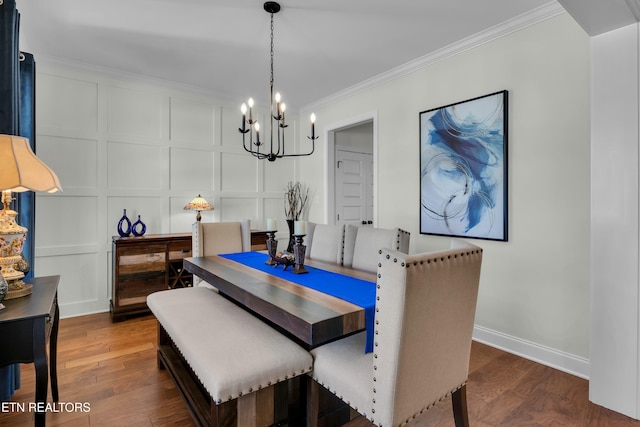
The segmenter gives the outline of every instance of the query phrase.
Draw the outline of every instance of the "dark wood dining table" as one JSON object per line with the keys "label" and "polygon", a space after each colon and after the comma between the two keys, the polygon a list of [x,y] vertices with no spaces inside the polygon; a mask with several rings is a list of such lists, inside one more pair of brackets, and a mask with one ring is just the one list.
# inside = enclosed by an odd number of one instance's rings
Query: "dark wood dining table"
{"label": "dark wood dining table", "polygon": [[[365,329],[365,310],[359,306],[341,299],[219,256],[185,258],[183,262],[184,268],[191,273],[198,276],[218,289],[220,293],[244,308],[252,312],[297,341],[306,348],[310,349]],[[372,282],[376,281],[375,274],[322,262],[307,260],[305,265]]]}

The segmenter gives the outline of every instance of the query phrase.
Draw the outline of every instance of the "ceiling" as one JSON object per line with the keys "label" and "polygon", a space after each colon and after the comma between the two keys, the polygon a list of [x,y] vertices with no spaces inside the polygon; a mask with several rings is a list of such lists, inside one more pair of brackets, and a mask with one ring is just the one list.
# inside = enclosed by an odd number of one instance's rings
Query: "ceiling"
{"label": "ceiling", "polygon": [[[140,76],[223,99],[243,101],[252,95],[258,104],[269,105],[269,14],[263,10],[262,0],[74,0],[16,0],[21,15],[20,34],[20,49],[34,54],[37,61],[58,61],[127,76]],[[454,44],[489,29],[513,22],[543,8],[555,7],[562,12],[558,2],[546,0],[309,0],[303,1],[281,0],[282,10],[275,15],[275,88],[281,92],[290,109],[297,109]],[[598,4],[602,0],[559,0],[565,7],[580,10],[582,2]],[[638,0],[606,0],[625,3]]]}

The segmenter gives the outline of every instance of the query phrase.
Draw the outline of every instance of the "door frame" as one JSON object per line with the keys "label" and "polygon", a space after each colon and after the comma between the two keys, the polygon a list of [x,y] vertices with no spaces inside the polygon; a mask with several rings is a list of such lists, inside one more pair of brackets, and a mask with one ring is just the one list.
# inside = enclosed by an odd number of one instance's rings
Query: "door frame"
{"label": "door frame", "polygon": [[325,216],[327,224],[336,224],[335,189],[335,169],[336,165],[335,154],[335,132],[365,123],[371,121],[373,128],[373,199],[373,227],[377,226],[378,198],[378,126],[378,113],[376,110],[364,113],[327,126],[325,136],[327,143],[325,146],[325,179]]}

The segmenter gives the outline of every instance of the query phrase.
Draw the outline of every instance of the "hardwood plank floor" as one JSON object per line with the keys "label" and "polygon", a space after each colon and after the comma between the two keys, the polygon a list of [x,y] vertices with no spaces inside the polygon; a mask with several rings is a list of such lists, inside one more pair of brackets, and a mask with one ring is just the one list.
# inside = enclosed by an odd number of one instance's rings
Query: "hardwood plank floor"
{"label": "hardwood plank floor", "polygon": [[[90,411],[47,413],[47,426],[176,426],[187,427],[195,425],[178,391],[166,371],[157,369],[155,348],[157,329],[153,316],[138,317],[114,324],[107,313],[60,320],[58,366],[60,402],[89,403]],[[640,422],[588,402],[588,382],[584,380],[490,347],[473,342],[467,393],[471,426],[640,426]],[[449,397],[410,423],[408,427],[454,426]],[[22,367],[22,386],[13,397],[12,402],[28,404],[34,399],[35,377],[32,363]],[[33,426],[33,414],[28,412],[0,412],[0,426]],[[372,425],[362,419],[352,421],[352,427]]]}

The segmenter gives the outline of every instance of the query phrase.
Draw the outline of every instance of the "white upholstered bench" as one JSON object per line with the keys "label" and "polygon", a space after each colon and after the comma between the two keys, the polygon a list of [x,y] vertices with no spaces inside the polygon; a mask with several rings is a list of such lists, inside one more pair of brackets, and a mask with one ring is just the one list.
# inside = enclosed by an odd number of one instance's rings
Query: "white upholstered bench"
{"label": "white upholstered bench", "polygon": [[287,410],[295,396],[287,396],[288,388],[295,389],[295,385],[287,384],[303,374],[312,370],[313,359],[308,352],[257,318],[208,288],[194,287],[156,292],[148,296],[147,304],[159,322],[158,347],[158,362],[160,368],[166,367],[171,374],[188,404],[193,416],[200,425],[225,426],[265,426],[275,424],[288,417]]}

